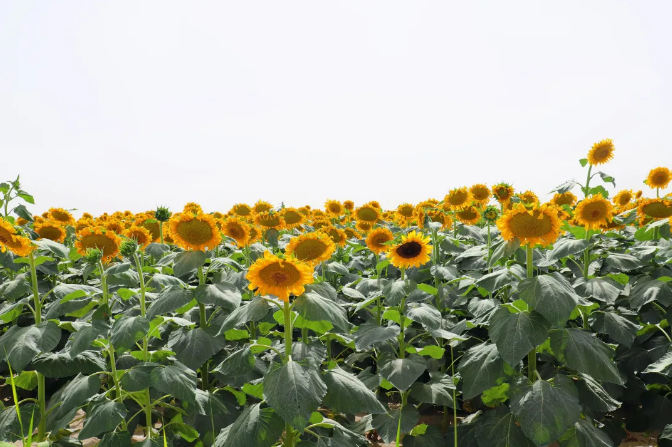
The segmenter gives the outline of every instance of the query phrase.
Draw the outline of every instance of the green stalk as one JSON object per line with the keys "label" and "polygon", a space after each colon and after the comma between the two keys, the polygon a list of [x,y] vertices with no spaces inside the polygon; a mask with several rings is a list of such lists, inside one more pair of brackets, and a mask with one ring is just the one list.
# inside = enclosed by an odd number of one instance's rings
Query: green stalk
{"label": "green stalk", "polygon": [[440,249],[438,245],[438,238],[437,231],[433,230],[432,234],[433,244],[433,263],[435,267],[434,283],[437,290],[436,303],[436,307],[441,313],[442,289],[441,291],[440,279],[438,273],[438,267],[440,259]]}
{"label": "green stalk", "polygon": [[[38,405],[41,416],[38,428],[37,442],[41,442],[45,439],[46,431],[46,391],[45,378],[43,374],[37,372],[38,384]],[[37,326],[42,323],[41,304],[38,286],[35,261],[33,251],[29,255],[29,263],[30,267],[34,306],[35,316],[35,322]]]}
{"label": "green stalk", "polygon": [[[457,419],[457,409],[456,390],[454,386],[452,391],[453,403],[453,415],[454,447],[458,447]],[[454,367],[455,362],[453,350],[453,346],[451,344],[451,372],[454,385],[455,372]]]}
{"label": "green stalk", "polygon": [[403,392],[401,393],[402,399],[402,404],[399,411],[399,419],[398,423],[396,440],[395,447],[399,447],[400,446],[401,436],[401,427],[402,415],[402,411],[405,406],[407,402],[407,395],[408,389],[407,392]]}
{"label": "green stalk", "polygon": [[586,183],[584,190],[584,196],[587,197],[588,197],[589,193],[589,186],[591,178],[592,166],[593,165],[589,165],[589,166]]}
{"label": "green stalk", "polygon": [[[381,301],[380,296],[379,296],[376,301],[377,309],[377,320],[378,326],[382,326],[382,314]],[[373,253],[375,254],[375,258],[376,264],[374,268],[376,270],[377,274],[377,290],[380,290],[380,284],[381,280],[380,275],[381,275],[381,271],[379,271],[377,267],[379,263],[379,254],[377,253]]]}
{"label": "green stalk", "polygon": [[98,266],[100,270],[101,282],[101,284],[103,292],[103,304],[106,305],[108,304],[108,291],[106,278],[104,264],[103,266],[102,261],[98,260]]}
{"label": "green stalk", "polygon": [[[528,377],[533,383],[536,379],[537,364],[536,359],[536,346],[528,354]],[[533,265],[533,246],[529,242],[526,248],[527,262],[527,278],[533,278],[534,274]]]}
{"label": "green stalk", "polygon": [[[203,391],[207,391],[209,387],[209,360],[203,365],[201,367],[201,388]],[[199,308],[200,320],[200,327],[204,330],[208,328],[208,324],[206,314],[206,309],[204,304],[198,303]],[[202,265],[198,269],[199,285],[204,285],[206,281]]]}
{"label": "green stalk", "polygon": [[[140,260],[137,252],[134,256],[135,264],[139,274],[140,284],[140,308],[142,317],[146,317],[146,294],[144,277]],[[151,438],[152,432],[152,412],[150,391],[148,386],[144,391],[145,404],[146,434],[147,439]],[[149,362],[148,343],[148,338],[146,335],[143,339],[143,358],[145,362]]]}
{"label": "green stalk", "polygon": [[[589,274],[590,256],[590,247],[587,247],[584,251],[584,257],[583,276],[587,279]],[[588,227],[585,227],[585,239],[588,240],[590,239],[590,231]]]}
{"label": "green stalk", "polygon": [[[292,349],[292,323],[291,318],[292,310],[289,301],[284,301],[284,320],[285,342],[285,356],[284,363],[291,361]],[[283,443],[283,447],[294,447],[295,442],[294,437],[295,433],[293,427],[286,421],[285,428],[285,438]]]}
{"label": "green stalk", "polygon": [[163,227],[163,222],[159,221],[159,225],[160,241],[161,244],[164,244]]}

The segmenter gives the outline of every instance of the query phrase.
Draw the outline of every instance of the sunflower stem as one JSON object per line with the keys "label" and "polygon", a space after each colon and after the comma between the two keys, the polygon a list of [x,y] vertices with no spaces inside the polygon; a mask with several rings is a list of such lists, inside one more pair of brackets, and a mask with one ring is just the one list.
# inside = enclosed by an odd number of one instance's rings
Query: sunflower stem
{"label": "sunflower stem", "polygon": [[[144,276],[142,272],[142,266],[140,258],[136,252],[134,258],[137,270],[138,270],[140,285],[140,309],[142,318],[146,316],[146,294]],[[146,438],[149,439],[152,435],[152,415],[151,398],[149,388],[146,388],[144,392],[145,405],[144,409],[145,413],[145,418]],[[144,336],[142,341],[143,355],[144,362],[149,362],[148,345],[148,337]]]}
{"label": "sunflower stem", "polygon": [[[590,247],[587,247],[584,251],[584,259],[583,272],[583,276],[587,279],[589,274],[590,258]],[[587,227],[585,227],[586,234],[585,235],[585,239],[588,240],[590,239],[590,229]]]}
{"label": "sunflower stem", "polygon": [[[38,404],[41,417],[38,426],[38,430],[37,441],[40,442],[45,439],[46,431],[46,389],[45,378],[43,374],[37,372],[38,384]],[[29,261],[31,276],[31,282],[33,295],[35,323],[38,325],[42,323],[41,306],[41,302],[39,292],[34,254],[31,250],[29,257]]]}
{"label": "sunflower stem", "polygon": [[[381,280],[380,277],[382,272],[378,270],[379,258],[379,253],[374,253],[376,262],[374,268],[377,273],[377,290],[380,291],[380,284]],[[378,326],[382,326],[382,314],[381,301],[379,296],[376,301],[377,311],[377,320]]]}
{"label": "sunflower stem", "polygon": [[[528,354],[528,377],[533,383],[536,379],[537,364],[536,359],[536,346]],[[528,243],[526,247],[526,256],[527,274],[527,278],[533,278],[534,274],[533,257],[533,248],[532,244]]]}
{"label": "sunflower stem", "polygon": [[103,304],[106,305],[108,304],[108,291],[106,278],[104,265],[103,264],[101,260],[98,261],[98,266],[100,270],[101,282],[101,284],[103,292]]}
{"label": "sunflower stem", "polygon": [[288,300],[284,302],[284,309],[283,307],[284,314],[285,348],[285,355],[284,364],[291,360],[292,350],[292,329],[291,312],[291,308]]}
{"label": "sunflower stem", "polygon": [[[453,422],[454,442],[454,446],[458,447],[457,419],[457,408],[456,391],[456,387],[454,386],[452,390],[453,404]],[[455,385],[454,381],[455,373],[454,366],[455,362],[454,357],[453,347],[451,344],[451,371],[453,383]]]}
{"label": "sunflower stem", "polygon": [[589,190],[589,186],[591,178],[592,164],[589,165],[589,166],[586,183],[584,190],[584,196],[587,197],[588,197],[590,189]]}
{"label": "sunflower stem", "polygon": [[[209,387],[209,361],[205,361],[207,362],[201,366],[201,387],[203,391],[207,391]],[[200,327],[204,330],[208,328],[208,324],[205,305],[202,303],[198,303],[199,309],[200,323]],[[203,285],[207,282],[201,265],[198,270],[199,285]]]}
{"label": "sunflower stem", "polygon": [[160,243],[163,244],[164,244],[163,226],[163,222],[159,222],[159,227]]}

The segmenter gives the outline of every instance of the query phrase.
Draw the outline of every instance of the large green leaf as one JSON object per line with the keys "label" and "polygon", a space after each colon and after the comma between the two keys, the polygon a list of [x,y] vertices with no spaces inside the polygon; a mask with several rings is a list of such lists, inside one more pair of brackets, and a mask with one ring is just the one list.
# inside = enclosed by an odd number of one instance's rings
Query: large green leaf
{"label": "large green leaf", "polygon": [[173,364],[156,368],[151,371],[150,376],[152,386],[165,394],[170,394],[184,401],[191,403],[195,403],[196,399],[196,373],[177,362]]}
{"label": "large green leaf", "polygon": [[121,382],[122,386],[125,391],[134,392],[141,391],[151,386],[151,373],[155,368],[159,367],[159,364],[150,362],[143,362],[132,366],[121,378]]}
{"label": "large green leaf", "polygon": [[424,303],[409,306],[406,312],[407,317],[416,322],[423,324],[428,329],[432,330],[439,329],[442,323],[441,313],[434,307]]}
{"label": "large green leaf", "polygon": [[24,326],[26,327],[12,326],[0,339],[0,361],[4,360],[8,360],[13,370],[20,373],[33,359],[38,353],[50,351],[56,347],[61,337],[61,330],[55,323],[48,321],[35,326]]}
{"label": "large green leaf", "polygon": [[578,374],[581,380],[575,381],[575,384],[579,393],[579,397],[582,405],[595,411],[607,413],[615,410],[620,407],[621,403],[615,399],[602,387],[600,383],[587,374]]}
{"label": "large green leaf", "polygon": [[14,300],[21,297],[25,296],[31,292],[31,285],[26,279],[24,275],[20,275],[15,279],[10,281],[6,281],[0,284],[0,296],[3,300]]}
{"label": "large green leaf", "polygon": [[344,331],[348,331],[351,326],[347,319],[347,314],[344,308],[340,306],[335,302],[315,292],[306,292],[300,296],[295,300],[294,309],[305,319],[309,321],[327,321],[333,323],[334,326]]}
{"label": "large green leaf", "polygon": [[522,431],[538,446],[544,446],[559,439],[563,434],[579,420],[581,412],[577,390],[572,381],[564,375],[558,374],[551,382],[540,380],[531,383],[526,377],[520,377],[511,389],[511,410],[519,418]]}
{"label": "large green leaf", "polygon": [[504,363],[495,344],[484,343],[472,347],[465,353],[458,367],[458,369],[463,380],[463,393],[464,399],[470,399],[476,396],[485,390],[497,385],[497,380],[504,375]]}
{"label": "large green leaf", "polygon": [[636,336],[638,330],[641,329],[641,325],[636,324],[614,312],[606,311],[606,312],[593,313],[595,319],[592,326],[597,333],[607,334],[616,341],[628,347],[630,347]]}
{"label": "large green leaf", "polygon": [[483,288],[489,292],[493,293],[517,280],[513,273],[516,275],[525,274],[525,271],[519,271],[517,267],[520,267],[516,265],[512,267],[513,272],[507,268],[502,268],[494,271],[481,277],[476,283],[478,286]]}
{"label": "large green leaf", "polygon": [[95,375],[87,376],[79,374],[63,388],[59,395],[61,399],[56,399],[52,398],[49,402],[47,424],[50,431],[55,429],[53,423],[63,418],[74,410],[75,411],[89,399],[100,391],[101,384],[100,375]]}
{"label": "large green leaf", "polygon": [[401,391],[405,391],[410,388],[425,370],[426,366],[425,360],[421,356],[415,355],[411,355],[405,358],[391,360],[381,364],[379,371],[380,375],[391,383]]}
{"label": "large green leaf", "polygon": [[226,376],[239,376],[247,373],[253,370],[255,362],[255,358],[250,349],[250,345],[245,347],[228,355],[213,371],[218,372]]}
{"label": "large green leaf", "polygon": [[247,304],[241,306],[234,310],[226,319],[223,323],[221,328],[219,334],[223,334],[231,329],[235,328],[250,321],[258,321],[266,317],[272,306],[268,301],[261,297],[256,297]]}
{"label": "large green leaf", "polygon": [[140,316],[128,317],[130,316],[123,316],[115,322],[111,329],[110,340],[111,343],[117,351],[122,351],[131,348],[134,344],[149,333],[150,324],[147,318]]}
{"label": "large green leaf", "polygon": [[209,284],[199,285],[196,290],[194,296],[197,301],[203,304],[207,304],[217,306],[231,311],[239,307],[242,299],[241,293],[238,288],[231,284],[223,282],[216,284]]}
{"label": "large green leaf", "polygon": [[404,436],[403,447],[444,447],[446,443],[445,439],[439,428],[430,425],[423,434],[414,436]]}
{"label": "large green leaf", "polygon": [[106,400],[91,402],[87,410],[87,416],[82,429],[78,436],[82,439],[96,437],[103,433],[109,432],[115,429],[126,417],[127,410],[123,403]]}
{"label": "large green leaf", "polygon": [[614,446],[613,442],[607,434],[593,425],[588,418],[577,422],[574,427],[569,430],[565,435],[563,435],[559,442],[560,447],[612,447]]}
{"label": "large green leaf", "polygon": [[552,324],[560,327],[564,326],[578,302],[578,297],[575,292],[566,280],[558,273],[543,275],[521,281],[518,286],[518,291],[521,299],[531,306],[548,320]]}
{"label": "large green leaf", "polygon": [[312,412],[317,409],[326,393],[327,388],[316,369],[308,365],[300,364],[290,359],[284,366],[273,362],[264,378],[264,389],[263,394],[266,401],[282,418],[296,428],[302,430],[307,426]]}
{"label": "large green leaf", "polygon": [[617,273],[630,271],[642,267],[643,265],[642,261],[630,254],[620,253],[615,253],[611,252],[605,259],[602,269],[602,274],[611,273]]}
{"label": "large green leaf", "polygon": [[589,246],[591,241],[586,239],[570,239],[566,238],[560,240],[553,245],[553,249],[548,252],[547,257],[548,261],[553,262],[571,255],[574,255],[583,251]]}
{"label": "large green leaf", "polygon": [[367,413],[386,413],[385,407],[380,402],[375,394],[367,388],[365,384],[354,375],[336,366],[323,375],[323,379],[327,386],[327,393],[324,398],[324,405],[330,408],[334,411],[348,414]]}
{"label": "large green leaf", "polygon": [[180,253],[175,257],[173,270],[176,277],[180,277],[187,274],[204,265],[207,258],[205,252],[198,250],[194,250],[190,251],[187,251]]}
{"label": "large green leaf", "polygon": [[630,308],[638,310],[643,306],[648,303],[655,301],[666,307],[672,305],[672,289],[669,284],[647,276],[640,278],[630,292]]}
{"label": "large green leaf", "polygon": [[664,355],[654,362],[648,365],[646,369],[642,372],[647,373],[657,373],[662,374],[668,376],[672,376],[672,348],[668,348],[668,351]]}
{"label": "large green leaf", "polygon": [[77,373],[88,374],[92,374],[106,370],[106,362],[99,351],[85,351],[75,357],[71,357],[69,353],[65,352],[55,353],[45,353],[40,355],[34,359],[32,364],[35,370],[50,378],[61,378],[76,375]]}
{"label": "large green leaf", "polygon": [[455,386],[451,377],[445,374],[437,372],[430,372],[430,381],[425,383],[421,382],[414,383],[411,388],[411,396],[419,402],[445,406],[453,408],[454,406],[452,395]]}
{"label": "large green leaf", "polygon": [[492,316],[490,320],[489,334],[492,340],[496,343],[498,351],[504,360],[511,365],[515,365],[527,355],[531,350],[545,341],[548,337],[550,325],[543,316],[535,311],[529,313],[523,312],[513,313],[509,311],[507,307],[500,307]]}
{"label": "large green leaf", "polygon": [[569,367],[589,375],[596,379],[618,384],[622,382],[618,369],[612,359],[614,352],[610,347],[598,339],[592,334],[576,328],[551,330],[551,347],[556,356]]}
{"label": "large green leaf", "polygon": [[620,294],[622,287],[615,281],[612,278],[606,277],[604,278],[591,278],[587,280],[584,278],[580,278],[574,283],[574,287],[578,295],[587,298],[591,297],[596,300],[604,302],[610,305],[615,304],[616,300]]}
{"label": "large green leaf", "polygon": [[189,330],[184,327],[172,332],[168,341],[168,348],[175,352],[178,360],[188,367],[194,370],[198,369],[204,363],[223,348],[225,343],[222,339],[213,337],[201,328]]}
{"label": "large green leaf", "polygon": [[[14,406],[9,406],[0,412],[0,441],[6,441],[11,442],[27,438],[29,434],[28,430],[32,419],[34,428],[38,425],[41,419],[39,406],[30,403],[19,406],[19,410],[21,421],[20,421]],[[23,423],[23,433],[21,429]]]}
{"label": "large green leaf", "polygon": [[387,413],[373,415],[372,421],[372,425],[385,443],[393,443],[396,438],[398,428],[400,428],[402,433],[408,433],[415,427],[420,417],[419,413],[412,405],[408,405],[401,410],[392,410]]}
{"label": "large green leaf", "polygon": [[497,447],[531,447],[534,445],[525,435],[517,423],[516,419],[509,409],[506,405],[499,405],[494,410],[486,412],[476,427],[476,437],[480,446]]}
{"label": "large green leaf", "polygon": [[357,349],[361,351],[365,351],[371,348],[376,343],[382,342],[396,338],[400,332],[400,327],[396,325],[388,326],[379,326],[374,322],[368,322],[359,326],[358,330],[355,334],[355,344]]}
{"label": "large green leaf", "polygon": [[385,303],[389,306],[396,306],[400,304],[402,300],[408,296],[411,292],[417,288],[416,282],[397,280],[386,284],[383,289],[383,294],[385,297]]}
{"label": "large green leaf", "polygon": [[190,302],[193,298],[193,291],[184,288],[180,286],[170,286],[165,288],[153,302],[147,313],[147,318],[151,321],[157,316],[172,312]]}
{"label": "large green leaf", "polygon": [[254,404],[246,408],[229,429],[225,439],[218,439],[217,447],[237,447],[241,446],[252,447],[269,447],[276,443],[283,431],[284,427],[284,420],[271,408],[261,408],[261,404]]}

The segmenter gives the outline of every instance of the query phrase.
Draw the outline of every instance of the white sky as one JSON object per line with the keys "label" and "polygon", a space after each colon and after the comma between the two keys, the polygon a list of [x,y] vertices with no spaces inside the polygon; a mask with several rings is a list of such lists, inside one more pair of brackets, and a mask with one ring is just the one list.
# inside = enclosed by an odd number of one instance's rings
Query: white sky
{"label": "white sky", "polygon": [[596,140],[614,138],[617,158],[602,170],[616,177],[618,188],[640,188],[650,168],[672,164],[669,127],[672,122],[672,29],[669,25],[672,4],[669,0],[463,1],[393,1],[389,0],[289,1],[58,1],[2,0],[0,10],[0,181],[22,175],[24,188],[36,197],[35,213],[56,205],[97,214],[119,210],[142,211],[163,203],[178,211],[188,201],[200,202],[207,211],[226,211],[235,203],[264,199],[275,204],[322,206],[326,198],[379,201],[387,208],[443,195],[454,186],[509,181],[519,190],[534,189],[543,199],[553,187],[572,177],[582,181],[586,172],[577,164]]}

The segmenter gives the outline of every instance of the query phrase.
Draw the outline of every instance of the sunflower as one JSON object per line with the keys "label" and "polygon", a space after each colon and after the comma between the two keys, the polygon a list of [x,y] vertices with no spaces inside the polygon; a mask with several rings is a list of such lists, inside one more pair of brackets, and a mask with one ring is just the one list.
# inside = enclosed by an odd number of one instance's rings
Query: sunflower
{"label": "sunflower", "polygon": [[551,201],[555,206],[560,206],[567,205],[571,207],[578,201],[577,196],[570,191],[562,193],[555,193]]}
{"label": "sunflower", "polygon": [[332,200],[327,200],[325,203],[325,209],[330,215],[335,217],[339,216],[344,213],[344,208],[340,201]]}
{"label": "sunflower", "polygon": [[226,216],[220,212],[218,211],[216,211],[212,213],[212,215],[213,217],[218,220],[226,218]]}
{"label": "sunflower", "polygon": [[63,242],[67,234],[63,224],[53,220],[49,219],[39,223],[35,223],[34,227],[34,231],[39,234],[40,238],[47,239],[61,243]]}
{"label": "sunflower", "polygon": [[378,201],[374,200],[373,200],[366,203],[365,206],[369,206],[379,209],[377,210],[382,210],[382,207]]}
{"label": "sunflower", "polygon": [[528,210],[521,202],[513,206],[511,210],[506,211],[496,223],[501,232],[503,239],[508,241],[518,238],[523,246],[527,244],[531,246],[538,244],[545,246],[553,243],[558,239],[561,223],[558,217],[555,207],[544,205],[533,204]]}
{"label": "sunflower", "polygon": [[28,238],[17,234],[10,238],[4,241],[4,237],[0,234],[0,251],[4,252],[7,248],[11,251],[16,255],[20,257],[25,257],[27,256],[36,249],[36,245]]}
{"label": "sunflower", "polygon": [[470,206],[468,207],[456,212],[456,216],[459,220],[465,224],[470,225],[474,225],[481,219],[481,215],[478,209],[474,206]]}
{"label": "sunflower", "polygon": [[361,239],[362,235],[356,230],[352,228],[346,227],[343,231],[345,232],[348,239]]}
{"label": "sunflower", "polygon": [[123,233],[124,236],[130,239],[134,239],[138,244],[139,248],[144,250],[153,240],[150,231],[143,227],[136,225],[132,225],[130,228],[126,229]]}
{"label": "sunflower", "polygon": [[308,217],[312,214],[311,213],[310,209],[304,206],[299,208],[298,207],[298,212],[307,217]]}
{"label": "sunflower", "polygon": [[635,199],[637,200],[641,198],[643,193],[641,190],[640,190],[635,193]]}
{"label": "sunflower", "polygon": [[358,207],[355,211],[355,218],[357,221],[366,222],[372,224],[378,221],[381,217],[381,213],[380,209],[369,204]]}
{"label": "sunflower", "polygon": [[243,247],[249,244],[250,234],[250,227],[243,219],[235,217],[229,217],[221,221],[221,229],[224,234],[225,235],[235,240],[238,247]]}
{"label": "sunflower", "polygon": [[285,224],[284,220],[281,214],[277,212],[268,211],[264,211],[255,214],[254,219],[255,224],[256,224],[265,230],[270,229],[275,229],[280,230],[284,228]]}
{"label": "sunflower", "polygon": [[116,218],[114,218],[102,223],[98,223],[98,224],[115,233],[121,235],[125,231],[126,227],[122,222]]}
{"label": "sunflower", "polygon": [[258,226],[254,225],[250,225],[249,228],[249,236],[248,245],[250,245],[258,241],[262,236],[262,231]]}
{"label": "sunflower", "polygon": [[388,250],[389,246],[384,244],[395,239],[392,233],[389,229],[384,227],[380,227],[375,229],[369,233],[366,239],[366,244],[369,249],[374,253],[379,254],[384,251]]}
{"label": "sunflower", "polygon": [[321,230],[328,234],[331,238],[334,243],[339,246],[345,246],[347,241],[348,237],[344,230],[338,228],[333,226],[328,227]]}
{"label": "sunflower", "polygon": [[469,190],[465,187],[452,189],[444,199],[444,205],[448,207],[449,210],[460,210],[468,207],[471,197]]}
{"label": "sunflower", "polygon": [[345,209],[351,212],[354,210],[354,202],[350,200],[347,200],[343,202],[343,205]]}
{"label": "sunflower", "polygon": [[[147,213],[140,213],[135,216],[135,224],[139,226],[145,227],[150,233],[154,241],[158,241],[160,238],[160,223],[151,214]],[[181,213],[176,213],[170,218],[179,217]]]}
{"label": "sunflower", "polygon": [[587,158],[589,163],[594,166],[606,163],[613,159],[613,154],[615,149],[613,143],[611,139],[604,139],[594,144],[588,153]]}
{"label": "sunflower", "polygon": [[668,168],[664,167],[659,167],[650,171],[645,183],[650,187],[655,189],[656,188],[665,189],[669,184],[672,179],[672,172]]}
{"label": "sunflower", "polygon": [[499,216],[499,210],[497,207],[493,206],[489,206],[483,211],[482,215],[485,220],[489,223],[495,223]]}
{"label": "sunflower", "polygon": [[16,221],[16,225],[21,226],[25,225],[31,221],[29,221],[21,217],[18,217]]}
{"label": "sunflower", "polygon": [[285,208],[280,212],[285,222],[285,226],[290,229],[295,228],[301,225],[306,219],[304,215],[298,210],[294,208]]}
{"label": "sunflower", "polygon": [[437,199],[431,198],[429,199],[428,199],[419,203],[418,206],[421,206],[425,208],[432,208],[436,207],[439,203],[439,201]]}
{"label": "sunflower", "polygon": [[305,285],[313,282],[312,269],[307,265],[293,259],[282,259],[273,254],[269,251],[266,251],[263,258],[259,258],[250,267],[246,277],[250,281],[249,290],[256,290],[256,293],[262,295],[274,295],[284,301],[289,301],[289,295],[292,294],[298,296],[304,293],[305,289]]}
{"label": "sunflower", "polygon": [[401,237],[401,243],[392,246],[388,246],[388,257],[393,265],[398,268],[420,267],[429,261],[432,247],[429,243],[430,238],[419,232],[413,231]]}
{"label": "sunflower", "polygon": [[66,210],[62,208],[49,208],[47,216],[43,216],[43,217],[52,219],[65,225],[73,225],[75,222],[75,220],[71,213]]}
{"label": "sunflower", "polygon": [[172,216],[168,223],[170,230],[170,234],[175,244],[184,249],[203,250],[206,248],[213,249],[221,243],[221,235],[217,228],[215,219],[211,215],[202,213],[193,214],[191,213],[179,213]]}
{"label": "sunflower", "polygon": [[482,184],[476,184],[471,187],[469,191],[472,197],[472,199],[480,203],[486,204],[489,202],[491,195],[491,191],[486,185]]}
{"label": "sunflower", "polygon": [[327,233],[320,231],[305,233],[292,239],[286,247],[286,255],[292,256],[301,261],[313,266],[330,259],[336,248],[335,244]]}
{"label": "sunflower", "polygon": [[[95,226],[94,220],[91,218],[87,218],[83,217],[79,219],[78,219],[75,224],[74,226],[76,231],[78,232],[87,227],[94,226]],[[36,224],[39,221],[35,220]]]}
{"label": "sunflower", "polygon": [[87,212],[83,213],[80,219],[89,219],[93,220],[94,218],[94,216]]}
{"label": "sunflower", "polygon": [[272,209],[273,208],[272,204],[269,203],[262,200],[260,200],[255,203],[253,210],[255,213],[259,213],[266,212]]}
{"label": "sunflower", "polygon": [[619,207],[623,207],[629,204],[633,200],[634,195],[632,190],[622,190],[613,197],[612,200],[613,204]]}
{"label": "sunflower", "polygon": [[453,221],[451,217],[446,214],[441,210],[437,209],[430,209],[426,212],[432,222],[440,222],[442,225],[441,229],[445,229],[450,227],[453,225]]}
{"label": "sunflower", "polygon": [[321,218],[328,219],[328,217],[325,213],[325,212],[319,209],[314,209],[316,210],[311,210],[311,217],[315,219],[316,218]]}
{"label": "sunflower", "polygon": [[510,200],[514,193],[514,188],[510,185],[506,183],[500,183],[492,186],[492,192],[497,201],[501,203],[505,203]]}
{"label": "sunflower", "polygon": [[667,218],[672,216],[672,200],[662,198],[660,199],[644,199],[640,201],[637,212],[640,216],[644,217],[645,216],[657,219]]}
{"label": "sunflower", "polygon": [[577,206],[574,213],[577,221],[580,225],[590,229],[597,229],[605,226],[612,221],[614,212],[615,211],[613,206],[608,200],[604,199],[602,195],[598,193],[592,197],[582,200]]}
{"label": "sunflower", "polygon": [[363,221],[357,221],[356,224],[356,229],[363,234],[367,234],[373,227],[372,223]]}
{"label": "sunflower", "polygon": [[524,192],[517,195],[522,203],[528,205],[540,202],[537,196],[534,192],[528,190]]}
{"label": "sunflower", "polygon": [[103,256],[101,260],[104,264],[110,261],[119,254],[119,250],[122,240],[118,235],[111,231],[107,230],[103,226],[86,227],[77,233],[77,242],[75,242],[75,247],[81,256],[85,256],[88,249],[96,248],[102,251]]}
{"label": "sunflower", "polygon": [[229,214],[235,215],[240,217],[247,218],[252,214],[253,210],[250,206],[246,204],[241,203],[233,206],[229,212]]}
{"label": "sunflower", "polygon": [[330,226],[331,224],[329,220],[325,218],[321,217],[314,219],[311,224],[315,230],[316,230]]}
{"label": "sunflower", "polygon": [[414,206],[408,203],[405,203],[398,206],[396,212],[397,215],[402,217],[403,218],[408,219],[412,218],[415,210]]}

